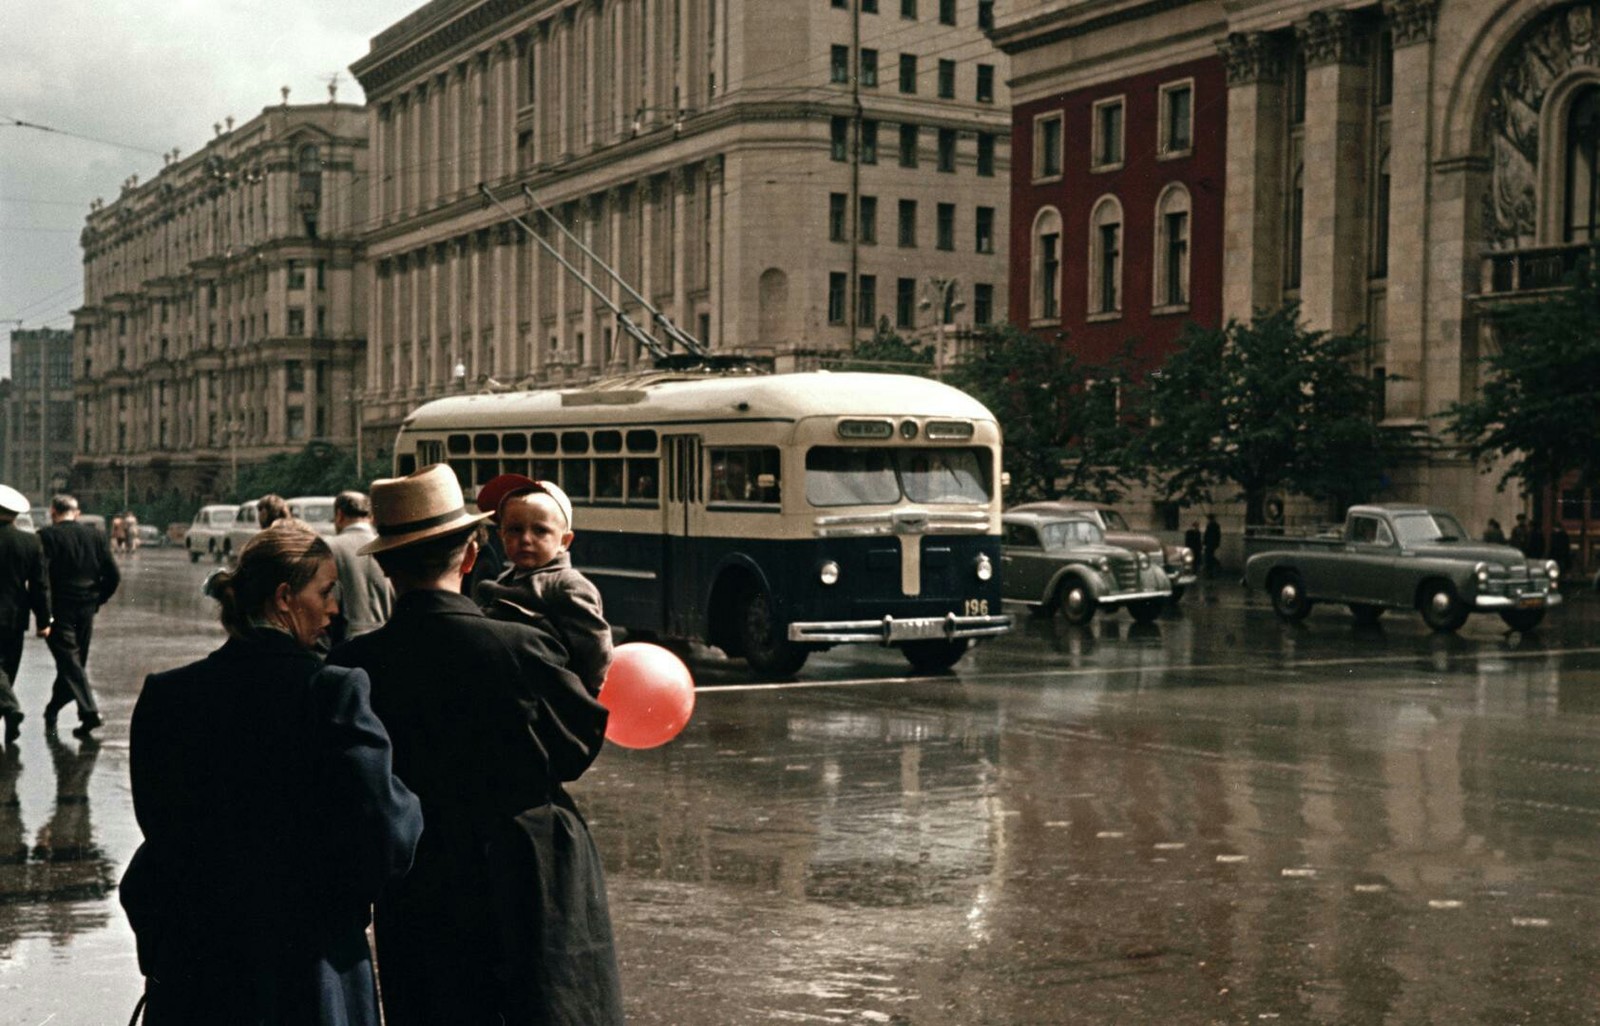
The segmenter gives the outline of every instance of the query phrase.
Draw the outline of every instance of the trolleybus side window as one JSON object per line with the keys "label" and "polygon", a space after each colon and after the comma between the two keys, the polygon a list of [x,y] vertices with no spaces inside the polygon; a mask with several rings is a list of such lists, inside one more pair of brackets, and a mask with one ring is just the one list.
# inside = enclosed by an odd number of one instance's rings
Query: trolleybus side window
{"label": "trolleybus side window", "polygon": [[708,449],[712,471],[710,504],[755,504],[776,507],[781,501],[780,455],[777,447],[720,447]]}

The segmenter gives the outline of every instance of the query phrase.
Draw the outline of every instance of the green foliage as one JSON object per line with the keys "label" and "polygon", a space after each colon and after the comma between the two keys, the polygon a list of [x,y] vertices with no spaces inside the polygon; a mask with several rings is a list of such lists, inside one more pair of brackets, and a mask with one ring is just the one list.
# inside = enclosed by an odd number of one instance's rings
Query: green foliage
{"label": "green foliage", "polygon": [[1272,311],[1259,311],[1248,325],[1233,320],[1220,330],[1190,325],[1166,365],[1147,377],[1138,401],[1152,424],[1142,435],[1131,455],[1151,469],[1167,497],[1193,503],[1211,503],[1216,489],[1235,484],[1246,501],[1246,523],[1263,523],[1263,504],[1269,491],[1282,490],[1318,498],[1354,502],[1375,492],[1398,453],[1395,442],[1375,421],[1379,386],[1359,371],[1357,358],[1371,345],[1363,335],[1336,336],[1303,328],[1295,304]]}
{"label": "green foliage", "polygon": [[274,455],[263,462],[240,468],[238,484],[231,501],[242,502],[273,492],[286,498],[307,495],[334,495],[346,489],[367,490],[373,478],[390,476],[392,472],[388,453],[372,454],[361,469],[356,468],[354,451],[314,441],[296,453]]}
{"label": "green foliage", "polygon": [[1502,459],[1506,468],[1498,483],[1502,490],[1512,478],[1520,478],[1532,492],[1557,483],[1567,471],[1577,470],[1589,475],[1600,469],[1600,289],[1586,267],[1563,293],[1533,302],[1511,303],[1493,314],[1499,349],[1482,359],[1483,383],[1476,398],[1450,406],[1443,415],[1453,432],[1481,465]]}
{"label": "green foliage", "polygon": [[853,340],[849,357],[836,367],[840,370],[907,374],[925,376],[934,368],[935,346],[902,337],[893,331],[885,318],[871,338]]}
{"label": "green foliage", "polygon": [[1010,503],[1065,496],[1116,502],[1127,482],[1138,475],[1129,471],[1125,457],[1131,431],[1118,412],[1117,383],[1126,380],[1126,352],[1107,366],[1093,366],[1080,361],[1058,343],[1004,324],[978,337],[944,379],[984,403],[996,416],[1004,432],[1003,464],[1011,479]]}

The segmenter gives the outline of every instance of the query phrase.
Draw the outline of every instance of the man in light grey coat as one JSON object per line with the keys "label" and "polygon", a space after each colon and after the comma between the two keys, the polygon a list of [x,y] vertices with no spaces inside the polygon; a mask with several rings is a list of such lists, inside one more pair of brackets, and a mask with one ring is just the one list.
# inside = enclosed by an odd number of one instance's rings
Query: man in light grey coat
{"label": "man in light grey coat", "polygon": [[358,491],[345,491],[336,496],[334,504],[335,537],[328,540],[336,564],[340,589],[340,604],[343,623],[342,630],[329,630],[335,643],[369,632],[384,624],[391,617],[394,591],[373,557],[359,553],[362,548],[377,537],[372,521],[371,505],[367,495]]}

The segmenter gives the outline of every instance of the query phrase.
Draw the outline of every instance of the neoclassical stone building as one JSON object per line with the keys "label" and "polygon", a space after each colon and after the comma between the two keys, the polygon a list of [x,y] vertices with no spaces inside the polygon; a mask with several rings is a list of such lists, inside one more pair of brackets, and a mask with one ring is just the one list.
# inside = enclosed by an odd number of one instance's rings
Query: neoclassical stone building
{"label": "neoclassical stone building", "polygon": [[[1017,162],[1013,193],[1013,313],[1037,309],[1039,211],[1060,204],[1065,258],[1056,264],[1062,296],[1084,291],[1097,263],[1089,236],[1093,204],[1109,187],[1063,197],[1041,187],[1032,165],[1041,113],[1063,109],[1070,127],[1075,96],[1091,110],[1135,80],[1146,93],[1190,76],[1195,157],[1206,149],[1205,124],[1226,147],[1221,164],[1201,182],[1177,161],[1150,158],[1136,184],[1152,197],[1168,182],[1183,183],[1194,204],[1187,255],[1220,269],[1208,280],[1196,269],[1190,287],[1217,292],[1183,296],[1193,309],[1231,318],[1297,298],[1311,327],[1340,331],[1366,326],[1375,340],[1366,367],[1385,381],[1384,421],[1432,439],[1427,455],[1398,471],[1387,496],[1452,506],[1477,530],[1490,515],[1504,520],[1521,502],[1458,457],[1436,415],[1478,388],[1481,356],[1493,340],[1485,305],[1513,295],[1534,298],[1553,286],[1593,242],[1600,212],[1600,8],[1572,0],[1388,0],[1348,4],[1291,0],[1047,2],[1017,0],[1002,18],[994,39],[1012,58]],[[1142,198],[1143,208],[1126,216],[1126,252],[1163,254],[1160,213]],[[1150,274],[1124,268],[1127,307],[1149,314]],[[1068,128],[1063,161],[1090,163],[1096,139]],[[1561,510],[1576,529],[1586,497],[1574,493]],[[1208,68],[1220,63],[1222,83],[1203,90]],[[1219,199],[1217,220],[1206,224],[1205,205]],[[1128,117],[1130,163],[1135,145],[1132,111]]]}
{"label": "neoclassical stone building", "polygon": [[524,187],[673,321],[717,350],[790,359],[840,347],[885,319],[907,331],[927,331],[947,297],[953,323],[999,320],[1006,289],[1005,256],[996,239],[1007,216],[1009,98],[1004,61],[983,35],[995,16],[992,0],[536,0],[435,0],[374,38],[370,53],[352,66],[372,108],[375,184],[367,250],[372,272],[371,348],[363,405],[373,433],[392,428],[415,404],[448,390],[488,383],[572,383],[637,365],[641,356],[606,307],[478,191],[481,182],[532,223],[636,322],[649,320],[627,292],[600,273],[518,191]]}
{"label": "neoclassical stone building", "polygon": [[153,180],[128,179],[115,202],[93,204],[81,237],[84,259],[84,305],[75,312],[73,353],[78,435],[72,487],[93,498],[113,495],[148,501],[174,493],[191,502],[231,494],[237,467],[322,440],[347,448],[354,443],[354,397],[361,374],[365,329],[365,280],[357,272],[367,201],[367,110],[333,102],[291,106],[285,101],[235,128],[230,117],[202,149],[186,157],[173,150]]}

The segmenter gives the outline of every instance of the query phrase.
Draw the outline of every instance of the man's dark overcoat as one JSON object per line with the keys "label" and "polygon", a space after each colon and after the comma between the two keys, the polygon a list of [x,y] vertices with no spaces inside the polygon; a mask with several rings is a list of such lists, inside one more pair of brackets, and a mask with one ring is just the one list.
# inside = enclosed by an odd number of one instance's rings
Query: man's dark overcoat
{"label": "man's dark overcoat", "polygon": [[373,706],[394,740],[396,773],[422,800],[425,827],[412,872],[377,903],[375,926],[387,1026],[479,1025],[602,1026],[622,1022],[620,990],[600,860],[586,826],[561,785],[582,775],[602,748],[607,712],[564,665],[564,653],[537,627],[491,620],[460,593],[429,590],[402,595],[388,624],[334,649],[329,662],[365,668],[373,680]]}
{"label": "man's dark overcoat", "polygon": [[264,629],[228,642],[200,662],[146,679],[131,725],[131,775],[135,814],[145,838],[124,876],[120,895],[137,938],[140,965],[147,978],[146,1026],[233,1024],[256,1026],[377,1026],[377,1007],[365,927],[381,889],[408,869],[422,828],[419,802],[392,773],[390,740],[369,704],[367,675],[356,670],[328,668],[286,634]]}
{"label": "man's dark overcoat", "polygon": [[15,678],[21,660],[29,613],[33,614],[38,630],[50,624],[50,595],[42,547],[36,534],[18,529],[12,522],[0,523],[0,670],[4,670],[4,679],[0,681],[0,715],[19,712],[20,706],[14,695]]}

